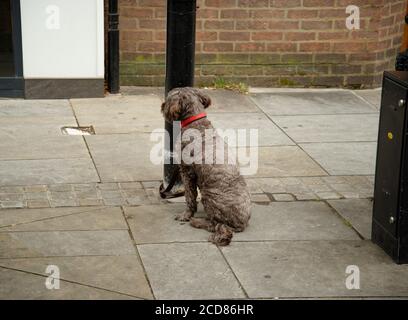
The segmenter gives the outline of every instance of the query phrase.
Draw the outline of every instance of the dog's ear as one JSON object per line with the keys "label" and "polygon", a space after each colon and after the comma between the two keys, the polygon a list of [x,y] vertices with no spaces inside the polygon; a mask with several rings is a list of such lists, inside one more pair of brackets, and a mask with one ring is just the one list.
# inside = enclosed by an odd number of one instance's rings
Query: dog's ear
{"label": "dog's ear", "polygon": [[170,122],[179,120],[181,112],[180,99],[174,97],[174,98],[169,99],[161,105],[161,110],[166,120]]}
{"label": "dog's ear", "polygon": [[203,106],[205,107],[203,108],[208,108],[211,104],[211,99],[208,95],[197,89],[195,89],[195,92]]}

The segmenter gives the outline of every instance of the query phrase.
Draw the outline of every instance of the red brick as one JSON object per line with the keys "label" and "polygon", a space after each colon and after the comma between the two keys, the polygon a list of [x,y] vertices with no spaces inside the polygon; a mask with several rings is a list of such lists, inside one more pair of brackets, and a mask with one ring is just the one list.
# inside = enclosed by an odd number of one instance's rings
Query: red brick
{"label": "red brick", "polygon": [[119,26],[120,30],[127,30],[125,29],[135,30],[137,25],[137,20],[133,18],[130,18],[122,17]]}
{"label": "red brick", "polygon": [[303,0],[303,6],[306,7],[334,7],[335,3],[335,0]]}
{"label": "red brick", "polygon": [[358,52],[360,53],[364,52],[367,48],[366,44],[365,43],[353,42],[341,42],[339,43],[334,43],[334,51],[337,52],[344,52],[351,53]]}
{"label": "red brick", "polygon": [[241,21],[237,21],[236,24],[236,30],[261,30],[268,29],[269,27],[269,23],[268,21],[260,20],[245,20]]}
{"label": "red brick", "polygon": [[313,85],[316,86],[330,87],[333,86],[343,86],[344,82],[344,77],[334,76],[315,76],[313,80]]}
{"label": "red brick", "polygon": [[380,27],[388,27],[393,26],[393,25],[395,21],[395,17],[393,16],[391,16],[387,18],[381,20]]}
{"label": "red brick", "polygon": [[270,19],[281,18],[281,19],[285,18],[285,12],[284,10],[270,9],[265,9],[263,10],[252,10],[250,11],[250,15],[252,18],[259,19]]}
{"label": "red brick", "polygon": [[203,51],[206,52],[231,52],[233,49],[233,44],[231,43],[204,43],[203,47]]}
{"label": "red brick", "polygon": [[300,41],[315,40],[316,38],[316,33],[312,32],[288,32],[284,34],[285,40],[292,41]]}
{"label": "red brick", "polygon": [[234,28],[234,23],[233,21],[229,21],[211,20],[207,20],[209,21],[205,21],[204,26],[205,29],[210,30],[233,30]]}
{"label": "red brick", "polygon": [[273,20],[275,21],[270,21],[269,26],[270,29],[275,30],[290,30],[299,29],[299,21],[278,20]]}
{"label": "red brick", "polygon": [[221,10],[221,15],[219,16],[223,19],[246,19],[250,17],[249,12],[248,10],[242,9],[228,9],[224,10]]}
{"label": "red brick", "polygon": [[142,7],[164,7],[166,5],[166,1],[164,0],[139,0],[139,6]]}
{"label": "red brick", "polygon": [[351,38],[354,39],[378,39],[379,37],[379,33],[376,31],[368,31],[360,30],[356,30],[351,32]]}
{"label": "red brick", "polygon": [[197,32],[196,35],[196,40],[199,41],[216,41],[218,36],[217,37],[217,32]]}
{"label": "red brick", "polygon": [[200,19],[217,19],[219,16],[219,10],[211,9],[201,9],[201,8],[197,10],[197,18]]}
{"label": "red brick", "polygon": [[319,17],[322,18],[342,18],[345,20],[348,16],[344,9],[323,9],[319,10]]}
{"label": "red brick", "polygon": [[251,40],[257,41],[260,40],[273,41],[277,41],[282,40],[283,36],[282,32],[252,32],[251,36]]}
{"label": "red brick", "polygon": [[157,18],[166,18],[167,16],[167,10],[164,8],[154,8],[154,17]]}
{"label": "red brick", "polygon": [[154,35],[155,40],[159,40],[161,41],[166,40],[166,31],[156,31],[155,30]]}
{"label": "red brick", "polygon": [[238,0],[238,6],[241,7],[268,7],[269,5],[269,0]]}
{"label": "red brick", "polygon": [[269,43],[267,46],[267,51],[276,52],[292,52],[297,51],[297,45],[294,43],[282,42],[280,43]]}
{"label": "red brick", "polygon": [[231,7],[235,7],[236,5],[236,0],[205,0],[205,6],[208,7],[215,7],[220,8]]}
{"label": "red brick", "polygon": [[322,42],[309,42],[307,43],[300,43],[299,47],[299,51],[302,52],[326,52],[330,51],[330,43]]}
{"label": "red brick", "polygon": [[344,40],[348,38],[349,36],[349,32],[347,31],[335,31],[331,32],[319,32],[318,35],[318,39],[321,40]]}
{"label": "red brick", "polygon": [[121,38],[126,41],[130,41],[147,40],[152,40],[153,38],[153,33],[150,31],[122,31],[121,34]]}
{"label": "red brick", "polygon": [[142,29],[164,29],[166,26],[166,22],[165,20],[153,19],[151,20],[139,20],[139,27]]}
{"label": "red brick", "polygon": [[301,19],[316,18],[318,15],[319,11],[317,10],[313,10],[295,9],[290,9],[292,10],[288,10],[287,17],[290,19]]}
{"label": "red brick", "polygon": [[220,32],[219,37],[220,40],[225,41],[249,41],[250,37],[250,33],[248,32],[243,32],[238,31],[234,32]]}
{"label": "red brick", "polygon": [[270,5],[272,7],[285,8],[300,7],[301,5],[301,0],[271,0]]}
{"label": "red brick", "polygon": [[328,30],[332,29],[332,25],[333,25],[332,21],[318,20],[314,21],[302,21],[301,24],[301,28],[305,30]]}
{"label": "red brick", "polygon": [[120,18],[121,16],[120,22],[122,19],[122,17],[141,18],[152,18],[153,16],[153,9],[147,9],[135,8],[127,7],[125,8],[120,8]]}
{"label": "red brick", "polygon": [[235,47],[235,51],[242,52],[260,52],[265,51],[265,45],[264,43],[248,42],[246,43],[236,43]]}
{"label": "red brick", "polygon": [[406,3],[403,2],[399,3],[391,5],[391,14],[398,13],[399,13],[404,10],[405,6],[405,4]]}
{"label": "red brick", "polygon": [[163,42],[139,42],[139,43],[138,47],[141,52],[164,52],[165,50],[165,43]]}

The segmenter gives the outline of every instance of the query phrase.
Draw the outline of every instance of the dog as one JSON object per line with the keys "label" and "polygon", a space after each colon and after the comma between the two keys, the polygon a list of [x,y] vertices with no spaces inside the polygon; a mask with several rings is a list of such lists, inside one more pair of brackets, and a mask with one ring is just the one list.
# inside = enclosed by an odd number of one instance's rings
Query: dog
{"label": "dog", "polygon": [[[204,229],[212,233],[209,238],[210,242],[220,246],[225,246],[230,244],[234,232],[242,232],[247,227],[251,214],[250,210],[251,204],[250,195],[245,180],[240,174],[237,164],[224,163],[218,164],[215,160],[217,152],[213,152],[212,160],[210,164],[205,159],[207,150],[204,141],[214,141],[216,150],[222,146],[230,158],[228,147],[219,135],[215,134],[209,138],[201,139],[203,145],[195,146],[194,151],[199,150],[194,156],[203,161],[199,162],[188,164],[181,158],[180,175],[185,188],[185,196],[187,207],[184,212],[176,216],[175,220],[184,221],[189,221],[192,227]],[[204,137],[205,133],[214,128],[204,112],[211,104],[210,97],[197,89],[189,87],[184,87],[171,90],[161,107],[161,111],[166,121],[170,123],[174,121],[181,121],[181,137],[189,129],[195,129]],[[207,218],[197,218],[193,216],[197,211],[197,187],[200,191],[202,202]],[[181,141],[181,148],[182,154],[188,143]]]}

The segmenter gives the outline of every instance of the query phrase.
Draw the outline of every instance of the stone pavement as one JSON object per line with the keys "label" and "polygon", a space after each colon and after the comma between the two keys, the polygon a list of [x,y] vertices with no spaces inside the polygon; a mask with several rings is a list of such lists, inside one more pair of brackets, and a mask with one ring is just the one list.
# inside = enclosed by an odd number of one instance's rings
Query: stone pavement
{"label": "stone pavement", "polygon": [[[210,120],[219,128],[259,128],[259,168],[255,175],[246,177],[254,204],[251,224],[245,232],[235,235],[231,246],[219,248],[207,242],[208,233],[173,220],[174,215],[184,209],[183,197],[168,201],[159,199],[158,190],[162,173],[162,166],[152,164],[149,157],[150,151],[155,142],[150,140],[150,133],[164,124],[159,111],[163,90],[159,88],[128,87],[122,89],[122,94],[101,99],[55,100],[40,101],[0,100],[0,299],[217,299],[240,298],[341,298],[408,297],[408,266],[398,266],[370,241],[371,215],[380,90],[353,91],[330,89],[273,89],[253,88],[248,96],[221,90],[208,90],[215,104],[208,109]],[[360,269],[360,290],[349,290],[346,286],[346,268],[352,264]],[[49,265],[58,266],[60,274],[60,289],[48,290],[45,284],[48,275],[46,269]],[[82,136],[62,135],[61,126],[92,126],[96,135]]]}

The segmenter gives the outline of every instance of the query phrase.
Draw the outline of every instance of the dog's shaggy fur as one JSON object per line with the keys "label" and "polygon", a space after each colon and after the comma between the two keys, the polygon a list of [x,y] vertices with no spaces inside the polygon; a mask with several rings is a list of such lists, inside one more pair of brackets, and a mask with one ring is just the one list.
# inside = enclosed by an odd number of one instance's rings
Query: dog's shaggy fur
{"label": "dog's shaggy fur", "polygon": [[[182,135],[188,129],[193,128],[199,130],[203,138],[198,150],[203,150],[199,156],[202,160],[202,164],[193,163],[188,165],[182,160],[180,167],[181,178],[185,188],[185,194],[187,209],[175,218],[180,221],[189,221],[193,227],[205,229],[212,233],[209,240],[215,244],[223,246],[230,244],[234,232],[241,232],[247,227],[250,216],[250,196],[245,182],[236,165],[227,163],[221,164],[215,164],[216,151],[213,152],[214,164],[205,164],[205,145],[204,133],[206,129],[214,129],[210,122],[206,117],[190,123],[181,130]],[[210,97],[196,89],[188,87],[172,89],[169,93],[166,100],[162,105],[161,110],[167,122],[180,121],[203,112],[211,103]],[[197,187],[199,188],[207,218],[193,218],[197,210]],[[214,135],[213,139],[216,149],[222,144],[226,153],[226,158],[231,156],[221,137]],[[182,150],[188,143],[182,141]]]}

